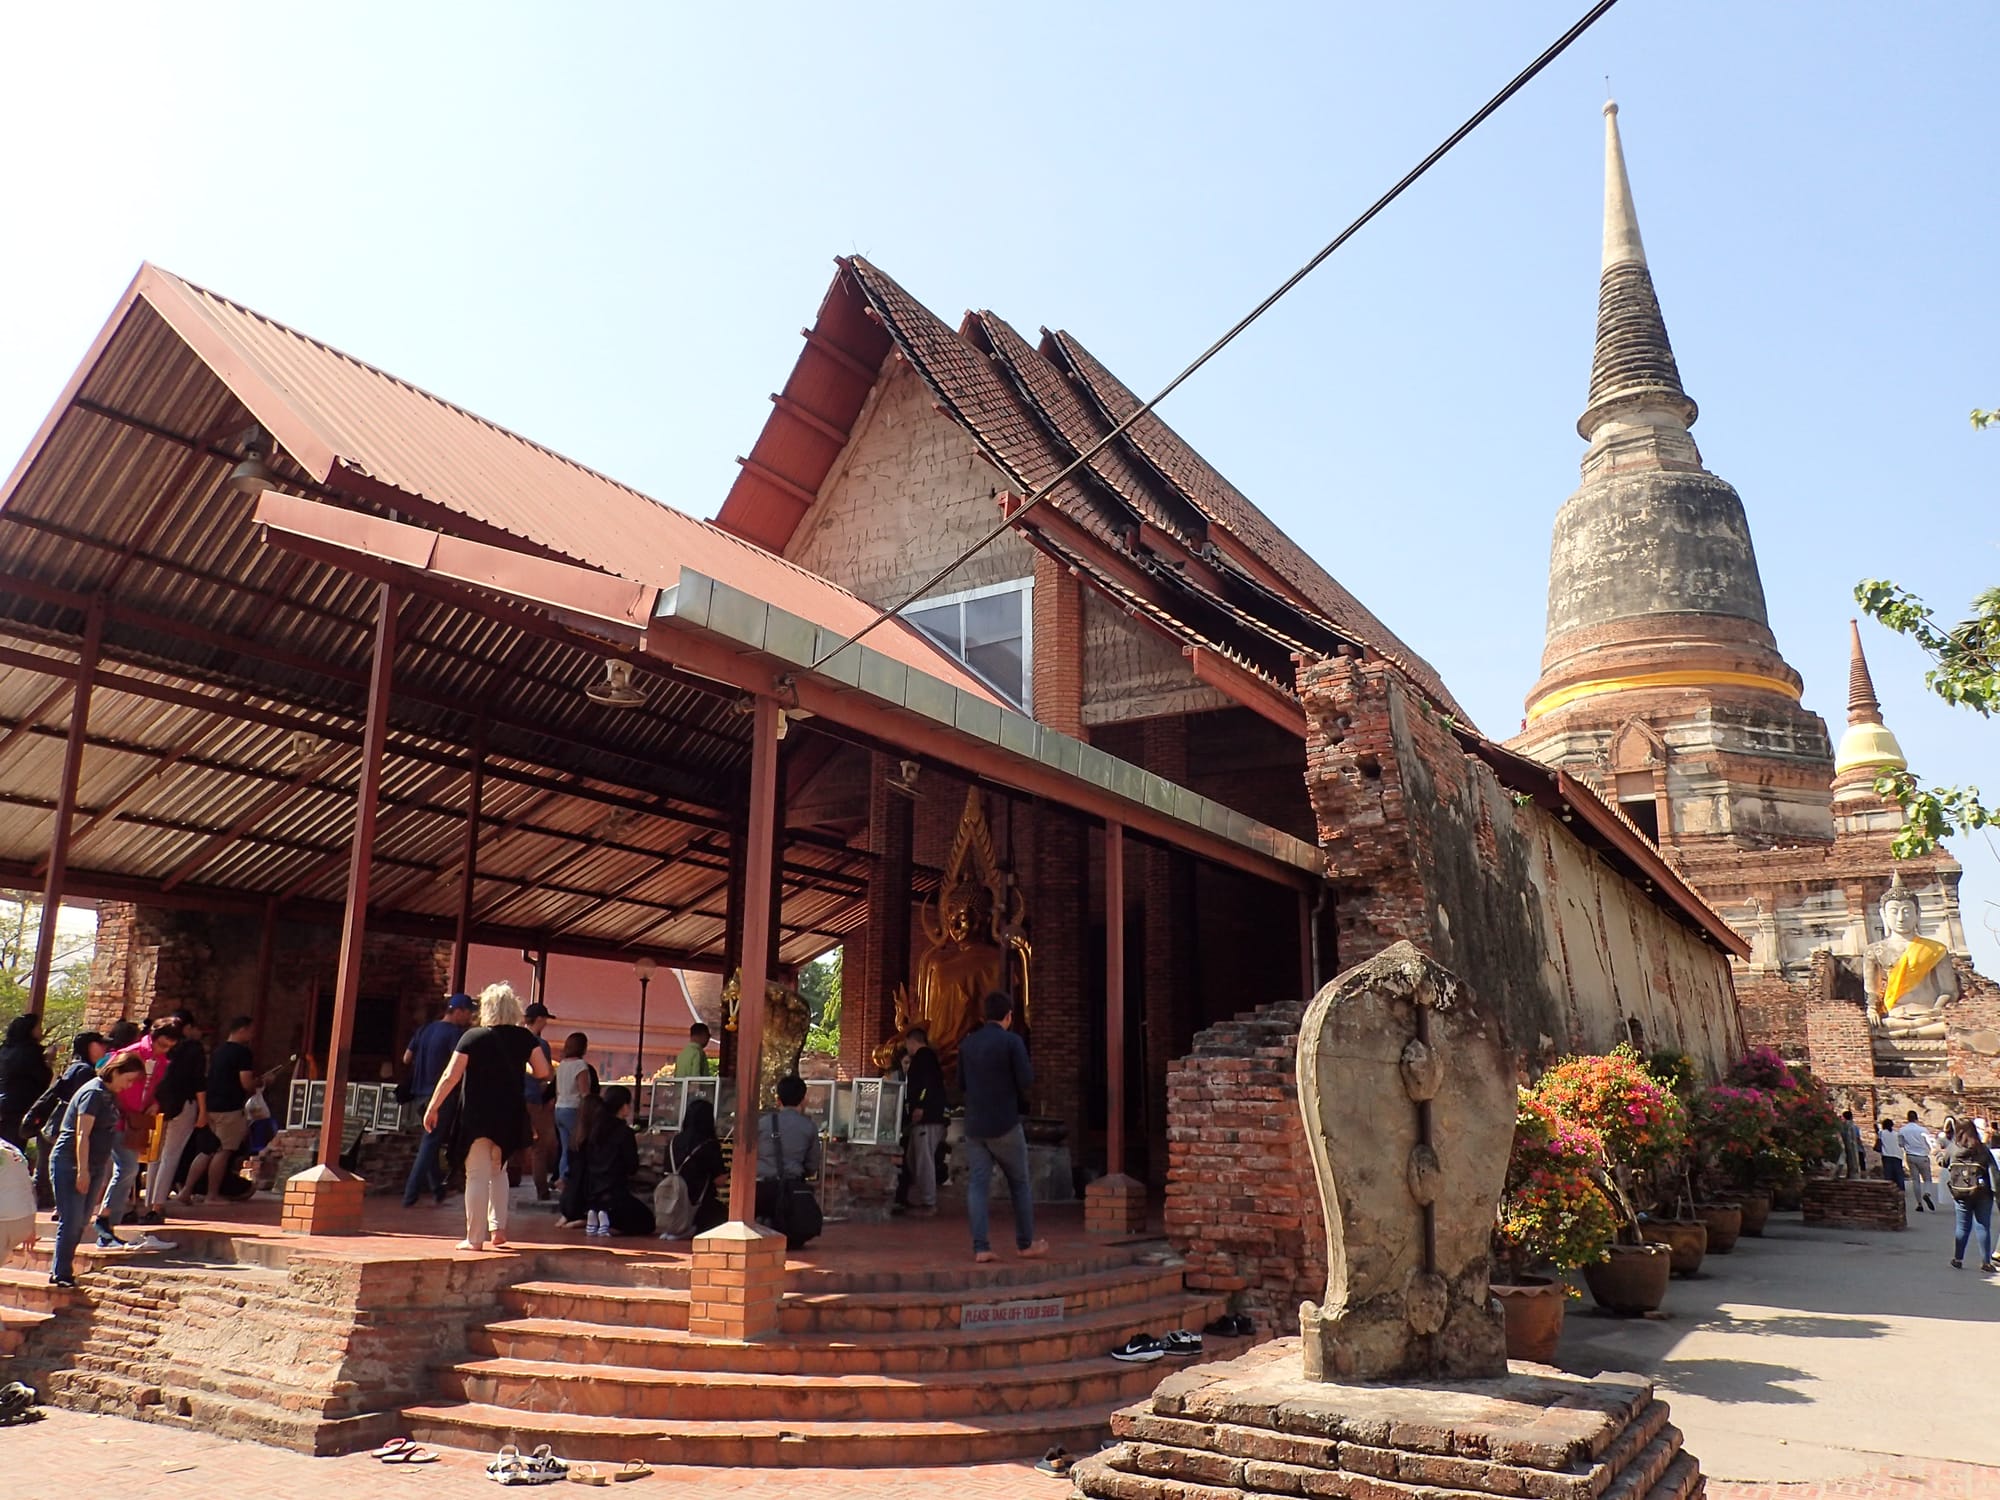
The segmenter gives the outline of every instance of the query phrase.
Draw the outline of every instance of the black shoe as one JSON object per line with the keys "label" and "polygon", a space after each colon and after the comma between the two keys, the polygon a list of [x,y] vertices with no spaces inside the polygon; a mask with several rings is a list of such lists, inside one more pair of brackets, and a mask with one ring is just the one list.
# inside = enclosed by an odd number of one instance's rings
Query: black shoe
{"label": "black shoe", "polygon": [[1165,1356],[1167,1349],[1161,1341],[1150,1335],[1142,1333],[1133,1336],[1120,1346],[1110,1352],[1111,1357],[1122,1362],[1148,1363],[1157,1361]]}
{"label": "black shoe", "polygon": [[72,1275],[68,1277],[51,1274],[48,1284],[55,1289],[72,1290],[78,1289],[78,1284]]}
{"label": "black shoe", "polygon": [[1201,1335],[1184,1329],[1177,1329],[1168,1333],[1159,1341],[1168,1356],[1182,1358],[1198,1356],[1203,1352],[1203,1339]]}
{"label": "black shoe", "polygon": [[1254,1326],[1250,1318],[1246,1315],[1240,1313],[1233,1315],[1234,1331],[1237,1336],[1244,1337],[1254,1336]]}
{"label": "black shoe", "polygon": [[145,1227],[162,1226],[166,1223],[166,1216],[164,1210],[154,1209],[147,1212],[138,1219],[138,1224]]}
{"label": "black shoe", "polygon": [[1963,1264],[1962,1259],[1957,1258],[1953,1258],[1950,1263],[1953,1269],[1963,1269]]}

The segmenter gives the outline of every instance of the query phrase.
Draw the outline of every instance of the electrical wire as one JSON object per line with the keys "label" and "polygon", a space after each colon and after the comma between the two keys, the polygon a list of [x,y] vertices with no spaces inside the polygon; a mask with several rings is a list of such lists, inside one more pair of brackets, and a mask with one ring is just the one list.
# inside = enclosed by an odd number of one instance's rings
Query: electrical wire
{"label": "electrical wire", "polygon": [[811,662],[814,671],[925,596],[1042,502],[1066,480],[1164,400],[1261,317],[1565,51],[1614,6],[1618,0],[1601,0],[1595,5],[1369,207],[1162,388],[1030,495],[988,532],[895,605],[882,610],[862,628]]}

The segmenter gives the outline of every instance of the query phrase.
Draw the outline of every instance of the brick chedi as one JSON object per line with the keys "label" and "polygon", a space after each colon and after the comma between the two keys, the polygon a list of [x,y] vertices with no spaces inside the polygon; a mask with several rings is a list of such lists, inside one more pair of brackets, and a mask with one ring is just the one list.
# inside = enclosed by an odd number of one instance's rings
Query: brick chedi
{"label": "brick chedi", "polygon": [[[2000,990],[1971,971],[1958,909],[1959,864],[1944,852],[1899,862],[1892,851],[1902,812],[1875,791],[1877,776],[1909,764],[1884,720],[1856,627],[1852,631],[1847,725],[1837,749],[1772,635],[1743,501],[1731,486],[1706,470],[1689,430],[1698,412],[1682,384],[1640,235],[1614,105],[1607,105],[1603,270],[1589,396],[1577,429],[1586,442],[1580,487],[1559,510],[1553,536],[1544,659],[1512,748],[1593,786],[1657,843],[1667,860],[1752,947],[1735,971],[1746,1039],[1809,1064],[1866,1116],[1918,1108],[1934,1123],[1949,1112],[1992,1112],[2000,1091]],[[1894,879],[1918,898],[1923,932],[1948,947],[1963,981],[1943,1042],[1895,1043],[1869,1022],[1863,954],[1885,936],[1878,905]]]}

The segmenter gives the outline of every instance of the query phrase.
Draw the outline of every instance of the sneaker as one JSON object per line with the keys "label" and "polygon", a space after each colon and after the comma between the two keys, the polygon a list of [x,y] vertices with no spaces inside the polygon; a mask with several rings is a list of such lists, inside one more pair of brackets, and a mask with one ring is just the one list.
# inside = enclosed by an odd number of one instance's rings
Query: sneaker
{"label": "sneaker", "polygon": [[132,1248],[130,1242],[121,1239],[107,1230],[101,1230],[96,1237],[96,1249],[108,1251],[124,1251]]}
{"label": "sneaker", "polygon": [[1161,1341],[1148,1334],[1136,1334],[1119,1347],[1111,1351],[1111,1357],[1122,1362],[1139,1363],[1149,1363],[1163,1358],[1167,1351]]}
{"label": "sneaker", "polygon": [[1168,1333],[1159,1341],[1166,1354],[1173,1357],[1184,1358],[1198,1356],[1203,1352],[1203,1339],[1201,1335],[1185,1329],[1177,1329]]}
{"label": "sneaker", "polygon": [[78,1290],[78,1283],[73,1276],[60,1276],[52,1274],[49,1278],[48,1285],[53,1288],[68,1290]]}
{"label": "sneaker", "polygon": [[1953,1258],[1950,1263],[1953,1269],[1963,1269],[1963,1264],[1962,1259],[1957,1258]]}
{"label": "sneaker", "polygon": [[175,1250],[177,1243],[163,1239],[149,1233],[141,1236],[137,1239],[126,1243],[128,1249],[134,1252],[147,1252],[154,1253]]}

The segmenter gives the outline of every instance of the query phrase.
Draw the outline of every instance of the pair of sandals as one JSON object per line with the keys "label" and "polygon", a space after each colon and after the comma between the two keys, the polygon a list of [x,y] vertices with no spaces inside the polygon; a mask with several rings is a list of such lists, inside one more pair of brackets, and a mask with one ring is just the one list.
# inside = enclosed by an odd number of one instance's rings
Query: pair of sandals
{"label": "pair of sandals", "polygon": [[397,1437],[372,1452],[370,1456],[385,1464],[431,1464],[439,1461],[439,1454],[407,1438]]}
{"label": "pair of sandals", "polygon": [[1228,1337],[1248,1337],[1254,1334],[1254,1326],[1247,1315],[1225,1313],[1215,1318],[1203,1328],[1206,1335]]}
{"label": "pair of sandals", "polygon": [[639,1460],[629,1461],[611,1475],[605,1475],[589,1463],[571,1464],[555,1456],[550,1446],[544,1443],[524,1456],[514,1444],[502,1447],[486,1468],[487,1476],[503,1486],[540,1485],[567,1481],[594,1486],[639,1480],[652,1474],[652,1467]]}
{"label": "pair of sandals", "polygon": [[595,1486],[602,1486],[615,1482],[627,1482],[642,1479],[652,1474],[652,1468],[641,1460],[629,1460],[619,1469],[607,1475],[599,1472],[595,1466],[588,1463],[571,1464],[568,1477],[571,1482]]}

